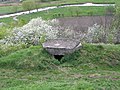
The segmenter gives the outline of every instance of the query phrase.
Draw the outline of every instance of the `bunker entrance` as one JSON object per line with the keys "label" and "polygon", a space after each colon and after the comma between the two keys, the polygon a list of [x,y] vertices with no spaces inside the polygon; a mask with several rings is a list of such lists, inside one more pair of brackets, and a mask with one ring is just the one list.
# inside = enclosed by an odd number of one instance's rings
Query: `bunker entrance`
{"label": "bunker entrance", "polygon": [[50,39],[52,40],[48,40],[42,44],[43,48],[45,48],[50,54],[54,56],[54,58],[58,60],[58,61],[62,61],[61,60],[64,56],[65,55],[71,53],[72,53],[77,50],[81,47],[81,45],[80,41],[71,39]]}
{"label": "bunker entrance", "polygon": [[62,58],[63,57],[65,56],[63,55],[54,55],[54,58],[58,60],[59,62]]}

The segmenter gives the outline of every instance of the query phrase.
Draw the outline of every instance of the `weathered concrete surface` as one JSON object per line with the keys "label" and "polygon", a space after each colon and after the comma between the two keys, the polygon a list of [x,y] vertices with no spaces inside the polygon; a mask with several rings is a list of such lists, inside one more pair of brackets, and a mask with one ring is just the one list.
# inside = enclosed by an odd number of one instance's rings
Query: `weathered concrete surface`
{"label": "weathered concrete surface", "polygon": [[70,40],[66,39],[68,40],[64,39],[66,40],[62,39],[57,39],[53,40],[49,40],[42,44],[43,46],[50,54],[55,55],[64,55],[69,53],[73,53],[74,51],[79,49],[81,47],[81,43],[73,40]]}

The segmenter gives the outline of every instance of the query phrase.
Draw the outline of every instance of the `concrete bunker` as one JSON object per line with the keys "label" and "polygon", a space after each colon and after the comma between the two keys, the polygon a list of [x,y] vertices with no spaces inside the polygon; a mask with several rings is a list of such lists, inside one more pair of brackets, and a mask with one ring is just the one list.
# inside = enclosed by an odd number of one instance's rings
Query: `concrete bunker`
{"label": "concrete bunker", "polygon": [[54,39],[52,40],[48,40],[41,45],[43,45],[43,49],[44,47],[50,54],[54,56],[54,58],[59,60],[60,61],[63,56],[64,58],[65,53],[66,54],[72,53],[77,50],[82,46],[80,42],[75,40],[67,39]]}

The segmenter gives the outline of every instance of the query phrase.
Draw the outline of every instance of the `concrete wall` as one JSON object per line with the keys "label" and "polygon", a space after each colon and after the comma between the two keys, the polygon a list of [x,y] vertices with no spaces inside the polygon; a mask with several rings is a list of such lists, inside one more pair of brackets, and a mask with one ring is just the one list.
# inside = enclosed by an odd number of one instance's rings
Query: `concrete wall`
{"label": "concrete wall", "polygon": [[75,48],[71,49],[61,48],[63,49],[59,48],[44,48],[52,55],[63,55],[67,54],[72,53],[77,50],[79,50],[82,46],[80,42],[79,45],[78,44]]}

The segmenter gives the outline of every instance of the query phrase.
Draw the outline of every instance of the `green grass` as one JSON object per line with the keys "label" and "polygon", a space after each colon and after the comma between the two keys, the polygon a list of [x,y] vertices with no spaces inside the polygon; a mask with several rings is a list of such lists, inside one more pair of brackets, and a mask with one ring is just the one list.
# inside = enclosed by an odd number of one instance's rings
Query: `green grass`
{"label": "green grass", "polygon": [[0,22],[3,22],[9,24],[13,21],[13,18],[11,17],[7,18],[0,19]]}
{"label": "green grass", "polygon": [[23,10],[24,9],[20,6],[15,7],[17,6],[2,6],[4,7],[0,7],[0,14],[4,14],[17,12],[16,11],[16,10],[19,11]]}
{"label": "green grass", "polygon": [[[68,7],[64,8],[60,8],[47,11],[35,13],[27,15],[24,15],[20,16],[20,18],[25,20],[26,19],[30,20],[31,18],[35,18],[40,16],[41,17],[45,19],[48,19],[57,18],[64,17],[62,16],[57,15],[59,14],[64,14],[64,16],[65,17],[70,17],[74,16],[72,17],[80,16],[89,15],[93,14],[91,15],[104,15],[105,13],[106,8],[104,7]],[[77,14],[78,12],[78,15]]]}
{"label": "green grass", "polygon": [[[65,8],[59,8],[47,11],[44,11],[30,14],[26,15],[22,15],[17,18],[27,21],[25,22],[27,22],[33,18],[42,17],[44,19],[51,19],[56,18],[71,17],[76,17],[83,16],[88,15],[86,16],[97,15],[105,15],[105,14],[107,7],[67,7]],[[5,19],[0,19],[0,22],[10,23],[13,22],[12,18],[3,18]],[[60,17],[59,15],[60,13]]]}
{"label": "green grass", "polygon": [[[115,3],[115,0],[57,0],[59,1],[54,1],[42,3],[40,3],[39,7],[42,7],[53,6],[65,4],[70,4],[83,3],[89,2],[100,3]],[[19,6],[4,6],[0,7],[0,14],[12,13],[18,11],[22,11],[23,9],[21,5]]]}
{"label": "green grass", "polygon": [[[21,49],[21,47],[17,49],[17,47],[12,47],[3,51],[0,48],[0,90],[120,90],[120,45],[95,45],[85,44],[81,49],[71,54],[66,55],[62,58],[60,63],[58,60],[54,59],[54,57],[49,54],[40,46],[32,46],[29,48]],[[23,15],[18,18],[27,21],[40,16],[44,18],[45,19],[50,19],[54,18],[53,15],[57,14],[64,14],[64,18],[65,17],[77,16],[76,11],[77,10],[78,10],[80,14],[78,15],[88,15],[92,13],[94,15],[103,15],[106,8],[102,7],[97,7],[99,8],[93,7],[68,7],[70,8],[57,9],[51,10],[47,12],[40,12],[27,15]],[[4,19],[0,19],[0,22],[7,22],[14,25],[12,18],[6,18]],[[73,13],[75,14],[71,14],[71,10]],[[55,17],[58,18],[60,17]]]}
{"label": "green grass", "polygon": [[39,46],[33,46],[29,48],[10,53],[6,56],[1,57],[0,60],[0,89],[3,90],[119,90],[120,88],[120,45],[93,45],[85,44],[81,49],[71,54],[67,55],[66,55],[62,58],[61,63],[55,59]]}

